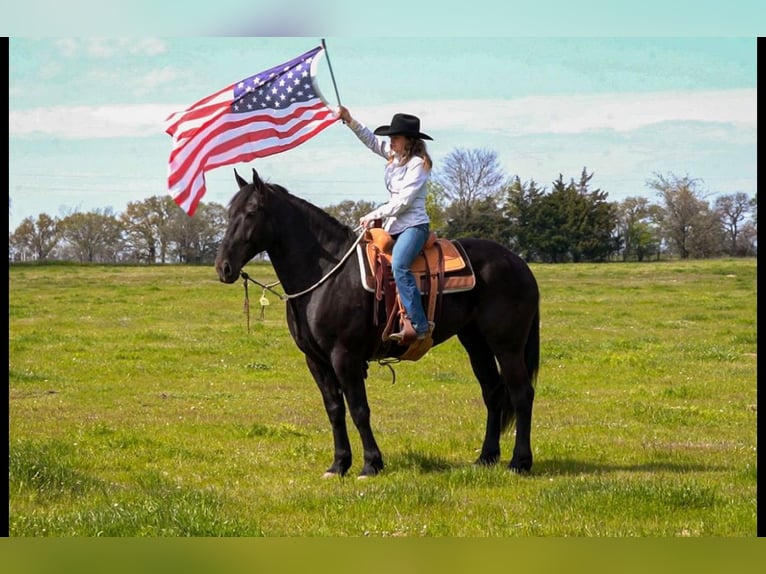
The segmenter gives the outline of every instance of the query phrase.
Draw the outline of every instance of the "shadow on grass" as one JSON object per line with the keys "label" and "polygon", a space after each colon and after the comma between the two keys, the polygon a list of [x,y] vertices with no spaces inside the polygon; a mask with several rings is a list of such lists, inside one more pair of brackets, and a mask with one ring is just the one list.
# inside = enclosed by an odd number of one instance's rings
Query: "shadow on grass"
{"label": "shadow on grass", "polygon": [[726,466],[718,465],[710,465],[694,463],[677,463],[665,461],[658,461],[635,464],[614,464],[607,462],[594,462],[569,459],[536,460],[530,476],[551,475],[560,476],[586,474],[606,474],[616,472],[668,472],[677,473],[726,470]]}
{"label": "shadow on grass", "polygon": [[387,464],[388,469],[414,469],[423,473],[434,473],[447,472],[470,466],[465,463],[452,461],[442,457],[429,455],[418,451],[406,451],[393,456]]}
{"label": "shadow on grass", "polygon": [[[608,462],[595,462],[570,459],[535,460],[531,473],[522,474],[522,476],[536,477],[543,476],[561,476],[586,474],[606,474],[618,472],[665,472],[678,473],[716,471],[726,470],[726,466],[691,463],[678,463],[663,461],[650,462],[637,464],[612,464]],[[413,469],[424,474],[450,472],[468,468],[480,468],[472,462],[456,461],[416,451],[406,451],[392,457],[387,466],[388,470],[401,469]],[[502,459],[493,468],[507,470],[509,459]]]}

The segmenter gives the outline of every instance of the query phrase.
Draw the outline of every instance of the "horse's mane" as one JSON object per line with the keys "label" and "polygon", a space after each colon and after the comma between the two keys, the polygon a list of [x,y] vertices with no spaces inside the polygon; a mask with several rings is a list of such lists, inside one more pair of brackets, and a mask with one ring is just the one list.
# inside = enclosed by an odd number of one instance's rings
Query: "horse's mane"
{"label": "horse's mane", "polygon": [[269,187],[274,191],[284,196],[289,202],[297,207],[302,212],[307,214],[312,223],[316,222],[321,229],[329,226],[336,229],[340,232],[345,234],[348,238],[354,238],[356,235],[352,228],[333,217],[323,209],[304,199],[294,195],[281,185],[273,183],[268,183]]}

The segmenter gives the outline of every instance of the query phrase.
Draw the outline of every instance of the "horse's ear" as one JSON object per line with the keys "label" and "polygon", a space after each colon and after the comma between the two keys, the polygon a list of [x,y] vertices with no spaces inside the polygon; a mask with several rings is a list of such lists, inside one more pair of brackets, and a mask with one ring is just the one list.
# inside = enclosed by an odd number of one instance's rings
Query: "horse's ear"
{"label": "horse's ear", "polygon": [[259,207],[264,208],[262,207],[268,205],[269,199],[268,199],[270,188],[266,184],[260,177],[254,167],[252,169],[253,182],[252,185],[254,190],[258,196],[258,201]]}
{"label": "horse's ear", "polygon": [[235,177],[237,182],[240,189],[245,186],[248,185],[247,181],[242,178],[238,173],[235,167],[234,171]]}

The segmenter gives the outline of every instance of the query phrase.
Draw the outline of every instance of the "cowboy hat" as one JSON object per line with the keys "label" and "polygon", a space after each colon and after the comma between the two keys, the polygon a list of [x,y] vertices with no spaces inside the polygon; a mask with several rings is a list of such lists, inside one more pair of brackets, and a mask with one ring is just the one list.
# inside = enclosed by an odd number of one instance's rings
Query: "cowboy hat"
{"label": "cowboy hat", "polygon": [[428,140],[434,139],[426,134],[420,132],[420,121],[418,117],[409,114],[397,113],[392,118],[390,125],[380,126],[374,130],[374,135],[403,135]]}

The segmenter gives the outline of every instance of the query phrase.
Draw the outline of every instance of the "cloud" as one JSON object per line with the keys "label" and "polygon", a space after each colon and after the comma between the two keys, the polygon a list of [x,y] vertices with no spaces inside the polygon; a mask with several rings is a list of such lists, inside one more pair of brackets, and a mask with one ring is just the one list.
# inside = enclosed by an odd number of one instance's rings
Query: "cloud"
{"label": "cloud", "polygon": [[126,54],[153,56],[167,52],[167,47],[165,41],[155,38],[124,38],[92,37],[83,39],[67,38],[56,39],[56,44],[60,55],[66,58],[77,58],[84,55],[94,59],[109,59],[122,56]]}
{"label": "cloud", "polygon": [[756,89],[697,92],[660,92],[641,94],[570,95],[531,97],[508,100],[456,101],[436,103],[412,103],[409,108],[425,122],[432,131],[446,130],[495,133],[500,132],[519,135],[542,134],[574,134],[602,131],[627,132],[670,121],[725,123],[755,127],[757,122]]}
{"label": "cloud", "polygon": [[155,136],[164,132],[164,119],[175,110],[160,105],[122,105],[118,106],[55,106],[44,108],[36,108],[9,113],[9,137],[28,137],[41,136],[64,139],[123,138],[138,138]]}
{"label": "cloud", "polygon": [[165,86],[171,86],[190,76],[188,71],[181,71],[170,66],[163,67],[151,70],[142,76],[135,78],[132,82],[132,92],[136,94],[141,95],[148,93],[157,88]]}
{"label": "cloud", "polygon": [[[193,81],[194,76],[187,70],[166,66],[151,68],[142,73],[137,71],[130,77],[119,69],[109,66],[104,67],[96,67],[87,71],[88,81],[97,85],[115,85],[124,86],[122,89],[124,93],[132,95],[136,99],[141,98],[146,99],[147,94],[159,91],[163,88],[171,88],[175,85]],[[154,108],[154,104],[149,104],[148,109]]]}
{"label": "cloud", "polygon": [[[668,122],[694,122],[731,124],[754,128],[757,122],[756,89],[721,91],[594,95],[569,95],[530,97],[506,100],[459,100],[436,102],[413,102],[369,110],[360,109],[357,117],[386,117],[404,109],[421,117],[424,130],[429,133],[450,132],[501,134],[510,136],[587,134],[602,131],[629,132]],[[28,137],[37,134],[63,138],[95,138],[150,137],[164,132],[163,123],[168,114],[186,108],[191,102],[168,106],[149,104],[143,105],[85,106],[36,108],[9,112],[9,136],[14,137]],[[147,84],[161,85],[174,77],[174,71],[168,68],[157,70],[144,78]]]}

